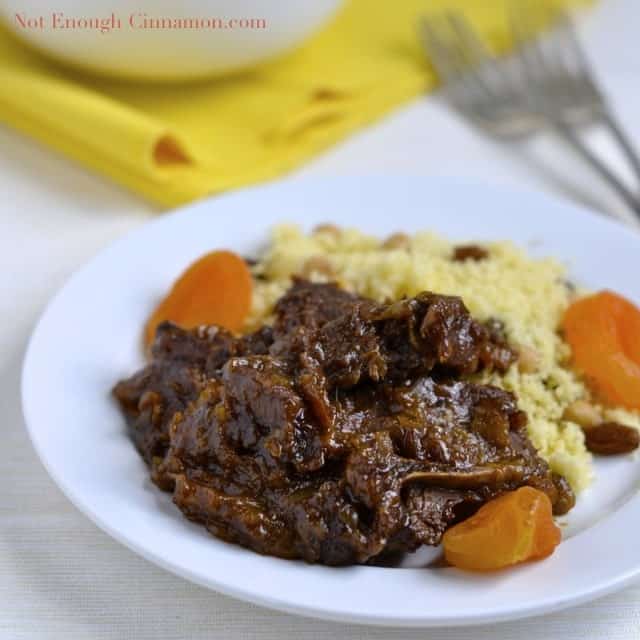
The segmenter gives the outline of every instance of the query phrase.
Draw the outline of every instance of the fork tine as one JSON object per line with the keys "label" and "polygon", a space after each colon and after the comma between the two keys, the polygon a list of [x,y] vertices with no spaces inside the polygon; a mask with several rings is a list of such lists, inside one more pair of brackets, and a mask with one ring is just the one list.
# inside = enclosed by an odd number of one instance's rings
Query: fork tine
{"label": "fork tine", "polygon": [[433,57],[433,61],[439,74],[448,81],[450,90],[469,91],[479,89],[477,76],[473,61],[465,50],[464,44],[454,31],[449,16],[441,14],[425,20],[423,27],[426,47]]}
{"label": "fork tine", "polygon": [[547,43],[543,41],[541,34],[542,25],[540,3],[535,0],[508,0],[508,18],[514,41],[515,46],[518,52],[517,60],[522,77],[529,86],[527,93],[528,99],[538,109],[546,110],[546,103],[543,94],[540,90],[540,86],[552,71],[546,47]]}
{"label": "fork tine", "polygon": [[473,97],[474,90],[468,74],[465,73],[461,57],[454,40],[451,36],[450,29],[441,16],[424,18],[421,28],[424,47],[443,84],[443,92],[454,108],[464,113],[468,110],[468,106]]}
{"label": "fork tine", "polygon": [[470,66],[474,66],[492,59],[488,50],[469,22],[461,13],[449,10],[446,14],[447,19],[453,31],[456,35],[460,43],[464,44],[464,53],[466,60]]}
{"label": "fork tine", "polygon": [[510,72],[510,69],[503,64],[499,66],[497,60],[479,36],[477,31],[466,17],[459,12],[450,11],[447,15],[451,27],[462,47],[468,63],[475,71],[477,81],[486,95],[496,100],[508,98],[512,100],[519,96],[521,90]]}
{"label": "fork tine", "polygon": [[486,78],[487,63],[493,60],[474,31],[472,27],[462,15],[456,12],[447,12],[425,23],[425,31],[428,47],[435,50],[435,63],[447,74],[459,84],[465,84],[468,88],[488,94],[493,93],[491,87]]}
{"label": "fork tine", "polygon": [[[597,101],[597,93],[585,75],[585,69],[580,60],[580,52],[573,50],[577,40],[570,42],[567,33],[570,23],[569,17],[556,7],[546,2],[537,3],[532,0],[511,0],[509,5],[510,17],[515,41],[519,45],[523,72],[536,89],[531,92],[537,108],[545,110],[552,109],[564,109],[568,117],[580,120],[584,118],[591,103]],[[549,93],[549,86],[553,86],[553,93]]]}
{"label": "fork tine", "polygon": [[437,24],[438,18],[434,17],[423,18],[421,26],[422,41],[430,60],[435,68],[441,80],[451,80],[459,75],[460,70],[453,57],[449,53],[449,49],[441,36],[439,25]]}
{"label": "fork tine", "polygon": [[600,93],[594,80],[594,76],[591,65],[579,40],[573,23],[569,15],[566,11],[560,11],[558,19],[558,32],[564,43],[565,61],[572,72],[580,74],[583,81],[588,84],[599,97]]}
{"label": "fork tine", "polygon": [[459,12],[449,12],[424,19],[421,25],[421,33],[424,46],[443,82],[443,94],[453,108],[478,125],[497,136],[514,138],[528,135],[540,126],[540,122],[523,106],[522,91],[513,80],[508,68],[491,54],[471,24]]}
{"label": "fork tine", "polygon": [[452,25],[450,18],[445,12],[433,17],[432,30],[435,34],[448,61],[455,70],[455,74],[459,76],[463,75],[471,71],[473,66],[464,50],[464,46],[460,39],[457,35]]}

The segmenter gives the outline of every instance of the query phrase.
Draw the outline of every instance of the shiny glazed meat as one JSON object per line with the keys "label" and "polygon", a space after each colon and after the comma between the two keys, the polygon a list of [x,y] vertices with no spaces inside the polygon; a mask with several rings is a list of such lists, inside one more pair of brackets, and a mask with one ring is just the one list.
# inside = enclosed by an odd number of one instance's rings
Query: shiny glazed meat
{"label": "shiny glazed meat", "polygon": [[485,367],[505,371],[516,357],[498,333],[474,320],[459,298],[427,293],[386,305],[353,296],[332,285],[318,285],[298,280],[276,306],[274,325],[240,339],[215,326],[186,331],[166,323],[158,328],[149,365],[114,389],[135,443],[158,486],[173,493],[175,503],[189,519],[202,523],[213,535],[266,554],[334,565],[382,561],[386,555],[412,551],[424,544],[437,545],[447,527],[475,512],[486,500],[525,484],[547,492],[557,514],[571,509],[575,500],[564,478],[552,474],[526,437],[526,415],[518,409],[514,396],[498,388],[471,383],[467,377]]}

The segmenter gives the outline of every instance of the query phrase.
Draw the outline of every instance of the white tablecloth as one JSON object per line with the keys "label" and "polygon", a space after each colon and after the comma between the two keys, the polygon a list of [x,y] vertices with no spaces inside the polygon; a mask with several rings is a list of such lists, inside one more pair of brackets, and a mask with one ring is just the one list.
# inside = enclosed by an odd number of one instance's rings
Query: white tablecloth
{"label": "white tablecloth", "polygon": [[[36,319],[49,298],[75,268],[108,243],[156,214],[142,201],[8,130],[0,129],[0,409],[2,436],[0,462],[4,479],[0,504],[0,639],[51,638],[66,640],[205,638],[282,640],[388,638],[470,639],[582,639],[637,640],[640,636],[640,585],[595,602],[546,617],[482,628],[419,631],[373,629],[309,620],[269,611],[221,596],[166,573],[111,540],[71,506],[48,477],[31,447],[23,425],[19,400],[19,372],[26,342]],[[625,211],[580,162],[545,140],[520,153],[495,146],[458,121],[431,97],[418,101],[315,161],[300,173],[320,175],[394,172],[459,175],[550,190],[622,216]],[[640,4],[635,0],[605,0],[598,10],[587,18],[583,30],[627,128],[640,141]]]}

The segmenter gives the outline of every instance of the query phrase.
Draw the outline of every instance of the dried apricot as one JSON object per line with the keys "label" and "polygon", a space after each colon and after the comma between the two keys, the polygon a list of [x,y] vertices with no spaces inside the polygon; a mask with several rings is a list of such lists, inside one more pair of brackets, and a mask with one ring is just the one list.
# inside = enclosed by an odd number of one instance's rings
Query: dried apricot
{"label": "dried apricot", "polygon": [[232,331],[240,331],[250,310],[252,291],[252,277],[246,262],[239,256],[229,251],[221,250],[206,254],[190,265],[176,281],[168,294],[161,302],[147,322],[145,330],[145,341],[147,345],[152,342],[157,325],[164,321],[170,321],[184,328],[192,328],[202,325],[219,325]]}
{"label": "dried apricot", "polygon": [[443,536],[443,543],[446,560],[452,565],[461,569],[480,571],[495,570],[530,560],[541,559],[552,554],[561,539],[560,531],[553,521],[551,502],[546,494],[534,488],[525,486],[501,496],[483,505],[474,516],[450,528]]}
{"label": "dried apricot", "polygon": [[605,402],[636,409],[640,409],[640,310],[632,303],[621,296],[609,291],[604,291],[579,299],[572,303],[566,311],[562,322],[562,326],[567,341],[572,348],[574,364],[583,374],[595,393]]}

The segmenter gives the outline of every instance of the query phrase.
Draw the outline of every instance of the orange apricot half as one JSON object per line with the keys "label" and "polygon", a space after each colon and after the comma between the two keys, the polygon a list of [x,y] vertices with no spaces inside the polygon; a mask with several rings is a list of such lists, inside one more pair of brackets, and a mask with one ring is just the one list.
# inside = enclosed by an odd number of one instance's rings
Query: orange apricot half
{"label": "orange apricot half", "polygon": [[560,531],[553,521],[551,502],[546,494],[534,488],[525,486],[494,499],[482,506],[476,514],[446,531],[443,537],[443,543],[446,560],[452,565],[461,569],[476,571],[487,571],[496,570],[527,561],[546,557],[552,554],[561,539]]}
{"label": "orange apricot half", "polygon": [[153,340],[157,326],[164,321],[170,321],[179,326],[188,329],[203,325],[219,325],[231,331],[241,331],[250,309],[252,293],[252,277],[246,262],[236,254],[224,249],[206,254],[191,264],[175,282],[167,296],[163,299],[149,319],[145,328],[145,341],[148,346]]}
{"label": "orange apricot half", "polygon": [[579,299],[571,304],[565,312],[562,323],[565,338],[572,349],[574,365],[585,377],[593,392],[604,402],[640,410],[640,309],[623,297],[611,291],[604,291]]}

